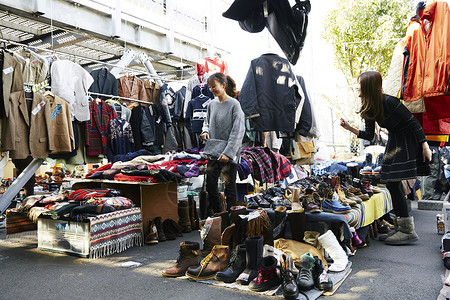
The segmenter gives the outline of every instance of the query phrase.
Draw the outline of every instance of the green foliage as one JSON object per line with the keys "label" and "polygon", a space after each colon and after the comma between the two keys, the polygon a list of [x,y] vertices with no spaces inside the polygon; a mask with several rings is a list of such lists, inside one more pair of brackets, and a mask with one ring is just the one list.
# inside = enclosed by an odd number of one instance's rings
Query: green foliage
{"label": "green foliage", "polygon": [[369,70],[376,70],[380,72],[384,78],[388,70],[393,51],[397,43],[405,34],[407,25],[410,19],[415,13],[412,0],[337,0],[337,7],[329,12],[325,20],[323,36],[327,40],[333,45],[336,59],[336,67],[343,72],[349,85],[355,84],[358,76],[363,72]]}

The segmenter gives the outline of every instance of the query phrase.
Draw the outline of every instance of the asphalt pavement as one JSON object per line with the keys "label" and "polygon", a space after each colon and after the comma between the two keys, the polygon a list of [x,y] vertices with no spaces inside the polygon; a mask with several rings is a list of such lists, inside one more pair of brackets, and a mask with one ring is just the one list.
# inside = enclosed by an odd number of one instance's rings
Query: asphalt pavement
{"label": "asphalt pavement", "polygon": [[[19,238],[5,239],[4,229],[0,229],[0,299],[14,300],[27,299],[256,299],[281,298],[265,296],[183,280],[163,278],[160,274],[162,269],[173,264],[177,256],[180,242],[184,240],[199,241],[199,232],[192,232],[177,240],[164,242],[154,246],[133,247],[119,254],[97,259],[89,259],[38,250],[36,238],[32,236]],[[323,296],[319,299],[422,299],[436,299],[442,286],[442,277],[445,272],[439,247],[442,236],[436,233],[436,211],[415,210],[413,205],[412,215],[415,217],[416,229],[420,239],[416,244],[405,246],[388,246],[376,240],[371,240],[370,245],[357,250],[355,256],[351,257],[352,271],[333,296]]]}

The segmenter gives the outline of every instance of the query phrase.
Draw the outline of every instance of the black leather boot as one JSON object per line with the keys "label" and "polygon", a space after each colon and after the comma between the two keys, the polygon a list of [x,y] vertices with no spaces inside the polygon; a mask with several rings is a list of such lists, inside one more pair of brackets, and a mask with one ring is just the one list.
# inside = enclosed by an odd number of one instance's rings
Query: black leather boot
{"label": "black leather boot", "polygon": [[248,285],[252,280],[258,276],[259,270],[261,265],[263,250],[263,236],[252,236],[254,237],[249,237],[245,240],[246,250],[246,267],[244,271],[240,274],[236,281],[242,285]]}
{"label": "black leather boot", "polygon": [[278,260],[273,256],[267,256],[263,258],[258,276],[253,280],[249,283],[249,289],[256,292],[263,292],[272,289],[280,284],[280,279],[277,273],[277,266]]}
{"label": "black leather boot", "polygon": [[305,228],[306,216],[304,211],[300,212],[295,211],[291,211],[288,215],[288,222],[289,220],[292,236],[292,240],[303,242]]}
{"label": "black leather boot", "polygon": [[282,292],[284,299],[297,299],[299,292],[298,288],[293,272],[293,264],[292,257],[283,253],[281,261],[281,267],[280,274],[282,282]]}
{"label": "black leather boot", "polygon": [[216,280],[225,282],[226,283],[230,283],[235,282],[239,275],[245,270],[246,266],[246,248],[245,244],[241,244],[236,246],[233,251],[231,255],[230,262],[228,268],[224,271],[218,272],[215,277]]}
{"label": "black leather boot", "polygon": [[315,257],[315,262],[314,266],[312,270],[312,273],[314,281],[314,285],[317,289],[325,291],[329,291],[329,290],[333,289],[333,283],[329,277],[324,267],[322,260],[317,257]]}
{"label": "black leather boot", "polygon": [[158,241],[161,242],[166,241],[166,238],[165,233],[162,226],[162,219],[161,217],[157,217],[154,219],[154,223],[156,227],[158,235]]}
{"label": "black leather boot", "polygon": [[191,223],[189,209],[189,205],[188,201],[179,201],[178,204],[178,224],[182,227],[182,231],[183,233],[187,233],[191,232]]}

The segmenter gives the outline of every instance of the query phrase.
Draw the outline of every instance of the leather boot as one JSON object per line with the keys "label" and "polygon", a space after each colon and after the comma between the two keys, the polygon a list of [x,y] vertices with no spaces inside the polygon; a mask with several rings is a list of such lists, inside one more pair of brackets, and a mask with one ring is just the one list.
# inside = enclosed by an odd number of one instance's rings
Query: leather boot
{"label": "leather boot", "polygon": [[418,236],[415,231],[414,220],[412,216],[408,217],[403,217],[397,218],[397,223],[398,225],[397,232],[392,235],[385,240],[385,244],[390,245],[403,245],[412,243],[418,241]]}
{"label": "leather boot", "polygon": [[315,261],[315,262],[314,266],[312,270],[312,274],[314,282],[314,286],[318,289],[320,290],[327,291],[331,290],[333,287],[333,283],[329,277],[324,267],[322,260],[317,257],[314,257]]}
{"label": "leather boot", "polygon": [[154,223],[156,227],[158,235],[158,241],[161,242],[166,241],[166,237],[162,226],[162,219],[161,217],[157,217],[154,219]]}
{"label": "leather boot", "polygon": [[292,211],[288,213],[288,221],[289,221],[292,234],[292,239],[301,242],[303,242],[305,226],[305,222],[306,218],[305,213],[304,211],[300,212],[294,211]]}
{"label": "leather boot", "polygon": [[202,190],[202,191],[199,192],[199,198],[200,214],[200,218],[201,220],[205,220],[208,216],[207,214],[208,210],[207,193],[207,192]]}
{"label": "leather boot", "polygon": [[251,281],[249,285],[249,289],[256,292],[263,292],[273,288],[279,285],[281,280],[277,274],[277,264],[278,262],[276,258],[272,256],[266,256],[268,257],[263,257],[261,265],[260,270],[257,277]]}
{"label": "leather boot", "polygon": [[327,232],[321,235],[318,239],[324,249],[329,255],[333,260],[333,264],[330,265],[328,269],[331,272],[339,272],[343,271],[346,267],[348,263],[348,259],[347,255],[339,243],[336,237],[332,231],[328,230]]}
{"label": "leather boot", "polygon": [[205,280],[214,279],[217,272],[224,270],[227,268],[229,262],[228,251],[228,246],[216,245],[212,249],[210,253],[201,261],[200,266],[194,267],[189,267],[185,273],[189,278],[197,280]]}
{"label": "leather boot", "polygon": [[203,248],[200,253],[201,257],[206,257],[211,251],[215,245],[221,245],[221,217],[211,217],[206,220],[201,232],[201,236],[203,241]]}
{"label": "leather boot", "polygon": [[364,178],[360,180],[361,184],[363,188],[367,193],[370,196],[374,195],[373,194],[373,192],[371,188],[371,179]]}
{"label": "leather boot", "polygon": [[273,228],[273,239],[284,238],[287,218],[286,207],[282,206],[281,207],[277,207],[274,211],[275,214]]}
{"label": "leather boot", "polygon": [[175,265],[166,269],[162,271],[162,275],[166,277],[175,277],[184,276],[186,272],[189,267],[195,267],[200,265],[201,260],[199,254],[198,256],[198,251],[200,247],[198,242],[192,242],[187,241],[180,243],[179,257],[178,257]]}
{"label": "leather boot", "polygon": [[304,234],[304,242],[311,245],[320,250],[320,243],[318,242],[318,238],[320,235],[320,233],[315,231],[305,231]]}
{"label": "leather boot", "polygon": [[242,206],[234,206],[230,208],[230,216],[231,222],[235,224],[236,226],[233,235],[232,239],[233,241],[233,245],[236,245],[245,243],[247,227],[247,220],[240,217],[240,215],[247,215],[248,213],[246,207]]}
{"label": "leather boot", "polygon": [[245,270],[246,266],[246,248],[245,244],[241,244],[236,246],[233,251],[231,255],[230,261],[228,267],[225,271],[221,271],[216,274],[215,279],[219,281],[222,281],[226,283],[230,283],[235,282],[238,276]]}
{"label": "leather boot", "polygon": [[299,292],[292,268],[291,267],[293,264],[291,256],[287,254],[283,254],[282,257],[281,264],[280,275],[282,282],[282,292],[284,299],[297,299]]}
{"label": "leather boot", "polygon": [[178,237],[182,237],[182,228],[178,223],[171,219],[167,219],[163,221],[162,227],[167,239],[169,240],[173,240],[177,238]]}
{"label": "leather boot", "polygon": [[196,205],[196,201],[194,199],[194,195],[188,195],[188,196],[189,216],[192,230],[198,230],[199,228],[199,221],[197,209]]}
{"label": "leather boot", "polygon": [[235,224],[232,224],[226,228],[225,229],[222,233],[221,238],[221,244],[224,245],[230,246],[230,249],[234,249],[233,241],[232,237],[234,233],[236,226]]}
{"label": "leather boot", "polygon": [[156,227],[153,221],[151,219],[149,222],[149,233],[146,235],[145,240],[145,244],[148,244],[153,245],[158,243],[158,232]]}
{"label": "leather boot", "polygon": [[248,285],[258,274],[261,263],[263,251],[263,236],[254,236],[253,237],[249,237],[245,240],[246,250],[246,266],[245,270],[241,273],[236,281],[237,282],[242,285]]}
{"label": "leather boot", "polygon": [[214,217],[221,217],[221,232],[223,232],[229,225],[230,227],[230,219],[229,212],[225,210],[226,211],[224,211],[217,213],[214,214]]}
{"label": "leather boot", "polygon": [[313,288],[314,288],[314,281],[312,273],[312,270],[314,266],[315,262],[315,260],[311,253],[308,252],[302,255],[301,256],[301,263],[299,273],[297,279],[297,283],[299,290],[303,291],[307,291]]}
{"label": "leather boot", "polygon": [[189,210],[189,206],[188,201],[179,201],[178,204],[178,224],[182,227],[182,231],[183,233],[187,233],[191,232],[191,224]]}

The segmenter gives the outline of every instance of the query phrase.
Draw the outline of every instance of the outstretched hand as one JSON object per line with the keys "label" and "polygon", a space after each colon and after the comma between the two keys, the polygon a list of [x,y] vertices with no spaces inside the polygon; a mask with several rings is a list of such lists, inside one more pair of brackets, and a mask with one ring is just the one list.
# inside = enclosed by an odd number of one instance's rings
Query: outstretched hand
{"label": "outstretched hand", "polygon": [[432,157],[432,153],[427,142],[425,142],[422,144],[423,150],[423,162],[430,161],[431,161]]}
{"label": "outstretched hand", "polygon": [[345,119],[341,118],[340,121],[340,126],[347,130],[349,130],[351,126],[350,125]]}

